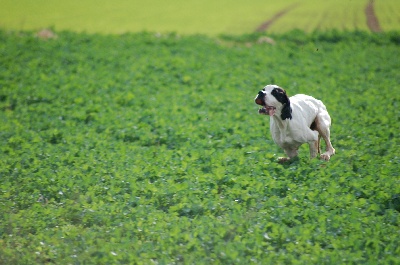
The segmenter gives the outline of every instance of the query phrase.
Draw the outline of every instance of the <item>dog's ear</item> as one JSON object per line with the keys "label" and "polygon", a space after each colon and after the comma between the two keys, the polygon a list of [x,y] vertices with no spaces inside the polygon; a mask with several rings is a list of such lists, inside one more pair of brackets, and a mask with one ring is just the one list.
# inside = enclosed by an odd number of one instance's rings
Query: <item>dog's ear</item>
{"label": "dog's ear", "polygon": [[281,87],[277,87],[272,90],[271,94],[276,98],[278,102],[280,102],[283,106],[281,113],[281,119],[283,120],[288,119],[292,119],[292,114],[291,116],[292,110],[290,105],[290,101],[284,89],[280,88]]}

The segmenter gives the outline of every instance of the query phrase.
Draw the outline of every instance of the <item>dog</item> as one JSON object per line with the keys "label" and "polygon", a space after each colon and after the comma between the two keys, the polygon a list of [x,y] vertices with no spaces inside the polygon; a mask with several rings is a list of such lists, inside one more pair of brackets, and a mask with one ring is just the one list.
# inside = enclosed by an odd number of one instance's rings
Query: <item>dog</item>
{"label": "dog", "polygon": [[[308,143],[310,151],[310,159],[315,158],[319,153],[321,159],[328,161],[335,154],[335,150],[332,145],[330,139],[330,134],[331,118],[327,111],[326,106],[319,100],[307,95],[302,94],[298,94],[289,98],[284,89],[276,85],[268,85],[259,91],[255,99],[255,103],[263,107],[258,110],[259,114],[270,116],[270,129],[274,142],[282,148],[288,157],[282,157],[277,160],[281,163],[287,162],[294,158],[298,155],[298,148],[304,143]],[[322,136],[326,144],[326,152],[320,155],[320,140]]]}

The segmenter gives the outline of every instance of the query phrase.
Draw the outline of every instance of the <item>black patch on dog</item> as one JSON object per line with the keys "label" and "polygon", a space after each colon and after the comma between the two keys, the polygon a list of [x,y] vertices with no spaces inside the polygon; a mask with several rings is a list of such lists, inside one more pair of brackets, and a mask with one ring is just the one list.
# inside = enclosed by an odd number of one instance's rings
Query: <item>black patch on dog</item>
{"label": "black patch on dog", "polygon": [[292,119],[292,114],[291,116],[292,111],[289,99],[285,91],[281,88],[276,87],[276,88],[273,89],[271,93],[277,100],[279,102],[283,105],[283,108],[281,112],[281,119],[283,120],[288,119]]}

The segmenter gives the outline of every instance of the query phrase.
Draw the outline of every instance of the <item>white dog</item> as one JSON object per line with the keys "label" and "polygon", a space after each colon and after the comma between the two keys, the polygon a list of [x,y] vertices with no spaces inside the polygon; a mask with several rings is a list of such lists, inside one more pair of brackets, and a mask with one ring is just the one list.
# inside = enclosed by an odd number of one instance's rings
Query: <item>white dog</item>
{"label": "white dog", "polygon": [[310,157],[313,158],[320,154],[320,138],[322,137],[326,144],[326,152],[320,155],[321,158],[327,161],[336,153],[330,141],[330,133],[331,119],[324,104],[319,100],[307,95],[301,94],[296,95],[289,98],[284,90],[276,85],[267,85],[259,92],[255,99],[256,104],[263,106],[258,113],[270,116],[270,129],[274,142],[283,148],[288,157],[279,158],[279,162],[286,162],[298,155],[298,148],[304,143],[308,143],[310,148]]}

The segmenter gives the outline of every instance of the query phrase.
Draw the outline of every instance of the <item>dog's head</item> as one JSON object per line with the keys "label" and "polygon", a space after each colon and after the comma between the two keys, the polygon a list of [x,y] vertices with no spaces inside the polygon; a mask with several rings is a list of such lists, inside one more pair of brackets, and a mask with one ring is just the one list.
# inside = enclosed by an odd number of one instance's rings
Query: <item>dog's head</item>
{"label": "dog's head", "polygon": [[289,98],[286,93],[285,90],[276,85],[268,85],[261,89],[255,99],[255,103],[264,107],[259,110],[259,114],[268,115],[272,117],[277,113],[279,113],[282,120],[288,119],[292,118]]}

